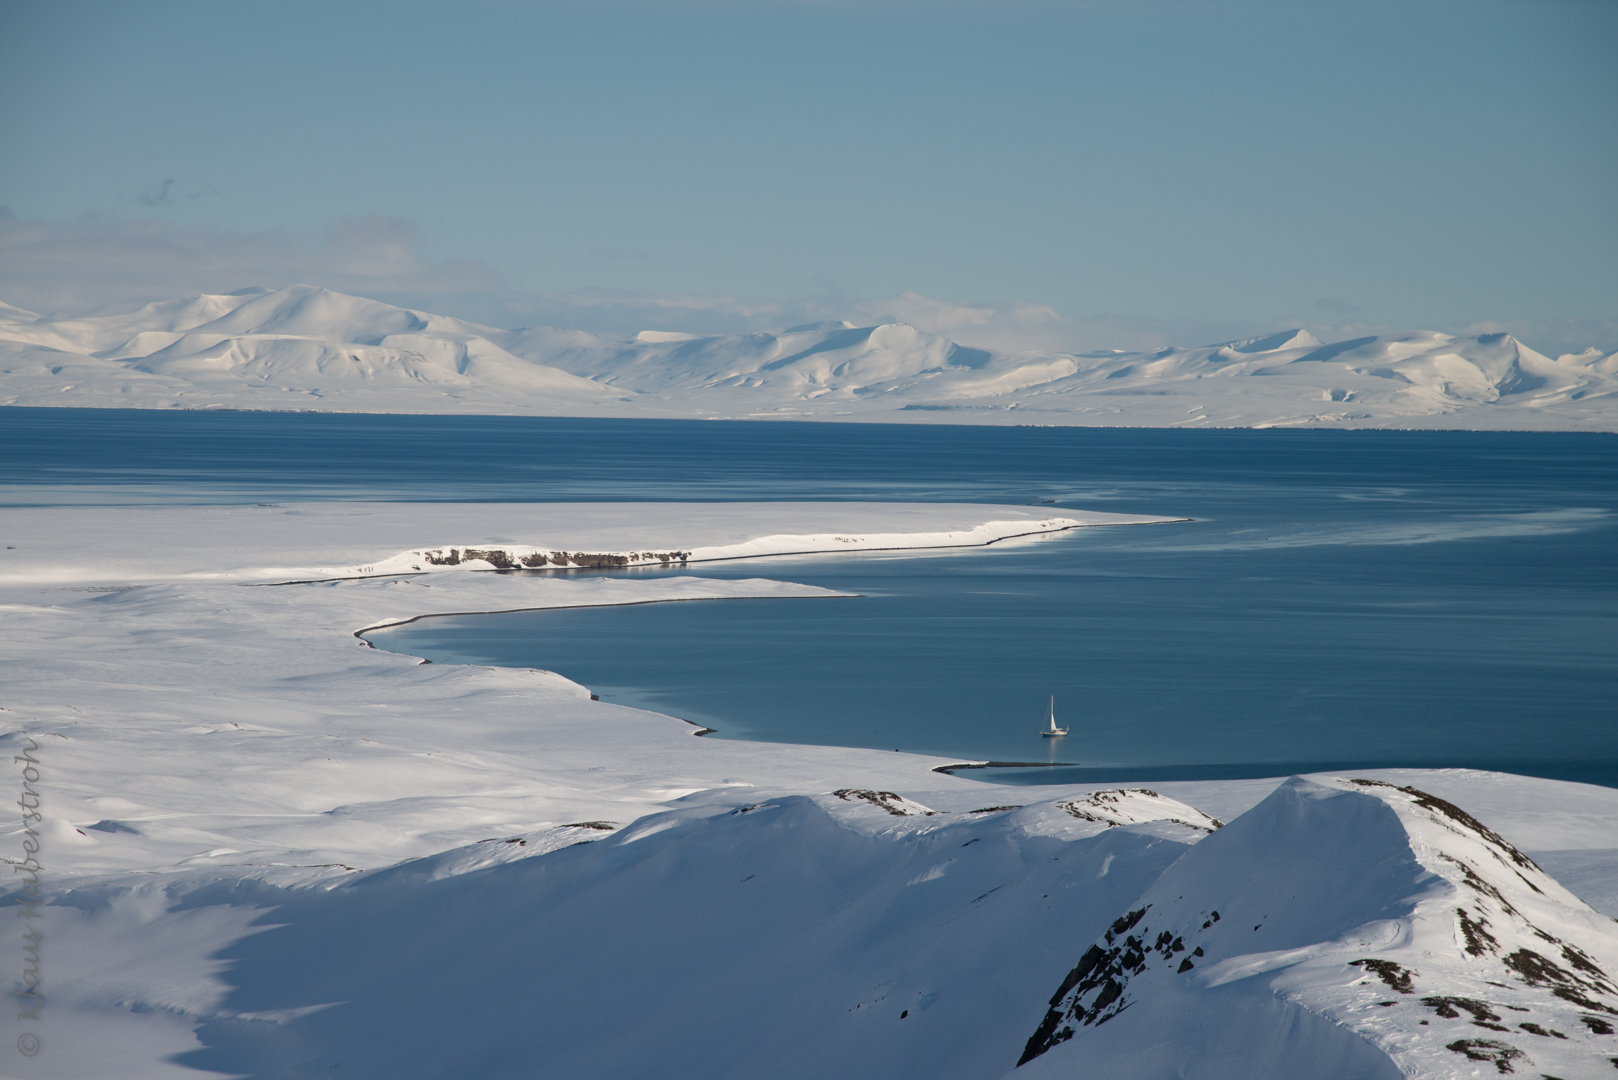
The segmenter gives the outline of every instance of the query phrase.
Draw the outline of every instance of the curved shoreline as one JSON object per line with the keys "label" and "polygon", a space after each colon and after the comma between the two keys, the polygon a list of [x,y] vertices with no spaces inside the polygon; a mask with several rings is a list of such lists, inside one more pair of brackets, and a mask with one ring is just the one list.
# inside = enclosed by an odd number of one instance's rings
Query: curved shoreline
{"label": "curved shoreline", "polygon": [[[805,600],[861,598],[865,594],[849,593],[827,593],[817,595],[688,597],[572,605],[552,605],[479,611],[428,613],[392,622],[376,624],[352,632],[352,636],[371,649],[403,656],[414,656],[418,654],[379,649],[375,643],[364,637],[364,633],[407,625],[426,619],[459,616],[505,614],[533,611],[558,611],[710,601],[739,600]],[[696,728],[692,736],[700,737],[715,733],[719,730],[668,713],[657,713]],[[588,687],[549,669],[534,669],[548,671],[588,691]],[[429,659],[417,656],[423,665],[435,663]],[[502,667],[505,665],[483,665],[470,664],[462,666]],[[599,700],[598,695],[590,691],[591,701]]]}
{"label": "curved shoreline", "polygon": [[[855,598],[865,594],[829,592],[819,595],[682,597],[571,605],[543,605],[515,608],[426,613],[395,621],[373,624],[351,632],[353,636],[374,649],[378,648],[362,635],[373,631],[407,625],[425,619],[448,617],[517,613],[531,611],[555,611],[712,601],[739,600],[801,600]],[[468,665],[473,666],[505,666],[501,665]],[[414,655],[406,652],[397,655]]]}
{"label": "curved shoreline", "polygon": [[1044,768],[1067,767],[1083,767],[1078,763],[1056,762],[1018,762],[984,761],[982,762],[966,762],[934,767],[931,772],[954,776],[955,771],[994,768]]}

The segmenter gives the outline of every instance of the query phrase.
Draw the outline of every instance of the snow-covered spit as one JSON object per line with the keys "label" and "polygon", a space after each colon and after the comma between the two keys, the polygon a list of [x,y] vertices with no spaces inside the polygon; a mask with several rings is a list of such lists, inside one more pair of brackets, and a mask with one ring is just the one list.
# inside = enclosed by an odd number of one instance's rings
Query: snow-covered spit
{"label": "snow-covered spit", "polygon": [[115,308],[69,317],[45,317],[0,303],[0,405],[671,417],[791,418],[860,421],[1127,426],[1295,426],[1618,431],[1618,355],[1594,350],[1548,358],[1504,333],[1461,337],[1426,331],[1381,334],[1328,343],[1297,329],[1239,342],[1147,352],[1039,353],[974,349],[901,323],[875,326],[823,323],[764,333],[711,337],[647,330],[628,340],[546,327],[504,330],[302,285]]}
{"label": "snow-covered spit", "polygon": [[249,506],[9,508],[3,519],[8,548],[0,553],[0,584],[147,583],[179,580],[254,583],[419,575],[460,571],[659,567],[774,556],[843,552],[965,548],[1039,539],[1077,528],[1171,523],[1185,519],[1067,510],[1056,516],[1041,507],[910,503],[460,503],[456,504],[316,502]]}
{"label": "snow-covered spit", "polygon": [[[575,567],[512,575],[473,559],[390,575],[367,571],[401,552],[498,547],[592,554],[804,549],[802,537],[883,538],[880,546],[927,546],[983,531],[1040,535],[1071,526],[1026,507],[728,505],[321,506],[7,510],[0,567],[0,631],[6,674],[0,740],[41,803],[42,819],[8,826],[0,853],[20,864],[32,828],[46,903],[15,925],[14,956],[34,948],[46,1001],[0,1045],[0,1074],[21,1077],[610,1077],[1156,1077],[1609,1076],[1618,1057],[1618,791],[1458,769],[1125,787],[1003,788],[933,771],[949,761],[917,755],[700,739],[684,721],[592,700],[587,689],[550,672],[432,664],[366,647],[357,629],[435,612],[759,597],[847,603],[828,591],[771,579],[715,580],[677,572],[605,577]],[[32,1058],[10,1048],[19,1032],[41,1040]]]}

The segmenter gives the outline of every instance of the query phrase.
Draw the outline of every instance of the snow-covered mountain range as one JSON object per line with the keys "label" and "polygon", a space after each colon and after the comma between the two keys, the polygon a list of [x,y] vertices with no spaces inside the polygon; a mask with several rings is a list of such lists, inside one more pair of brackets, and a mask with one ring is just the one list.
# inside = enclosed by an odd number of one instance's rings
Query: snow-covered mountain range
{"label": "snow-covered mountain range", "polygon": [[861,327],[833,321],[762,333],[709,337],[647,330],[627,339],[542,327],[507,330],[299,285],[114,308],[74,317],[44,317],[0,303],[0,405],[232,409],[842,420],[1126,426],[1304,426],[1618,431],[1618,355],[1594,350],[1550,358],[1503,333],[1461,337],[1426,331],[1382,334],[1326,344],[1302,329],[1219,345],[1140,352],[1058,353],[1003,352],[971,348],[901,323]]}

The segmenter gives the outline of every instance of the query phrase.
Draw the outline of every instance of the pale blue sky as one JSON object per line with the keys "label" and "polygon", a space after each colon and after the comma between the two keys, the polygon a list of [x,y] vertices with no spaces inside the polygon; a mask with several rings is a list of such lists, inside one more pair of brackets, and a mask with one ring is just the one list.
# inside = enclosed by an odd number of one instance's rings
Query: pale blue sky
{"label": "pale blue sky", "polygon": [[[96,236],[143,220],[152,244],[174,229],[187,243],[241,249],[220,262],[213,291],[322,273],[312,249],[350,218],[410,246],[421,290],[567,293],[590,287],[649,295],[868,298],[911,292],[945,300],[1048,305],[1065,315],[1242,323],[1293,319],[1437,327],[1471,320],[1618,319],[1618,4],[1611,0],[998,2],[620,3],[22,3],[0,7],[0,204],[33,230],[29,244],[0,249],[16,279],[28,260],[79,270],[132,257],[122,241],[98,255]],[[138,293],[140,267],[107,272]],[[252,252],[283,245],[281,261]]]}

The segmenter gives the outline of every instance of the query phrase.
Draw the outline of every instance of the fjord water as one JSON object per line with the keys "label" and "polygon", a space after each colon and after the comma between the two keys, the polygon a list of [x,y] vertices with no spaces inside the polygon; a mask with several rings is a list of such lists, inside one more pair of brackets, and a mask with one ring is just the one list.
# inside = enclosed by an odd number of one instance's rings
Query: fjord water
{"label": "fjord water", "polygon": [[[665,711],[718,730],[712,737],[851,745],[1003,761],[1061,761],[1074,767],[967,773],[1004,782],[1257,776],[1333,767],[1467,766],[1618,785],[1618,438],[1608,435],[1435,432],[1192,431],[0,409],[0,496],[10,505],[339,498],[463,501],[858,499],[1019,503],[1195,518],[1184,524],[1098,529],[960,553],[812,557],[701,565],[677,572],[716,577],[777,577],[862,594],[854,599],[727,601],[435,619],[369,635],[378,646],[445,661],[548,667],[588,686],[605,699]],[[1036,733],[1051,693],[1070,737],[1046,741]]]}
{"label": "fjord water", "polygon": [[[1178,779],[1265,775],[1357,766],[1469,766],[1618,784],[1613,593],[1526,570],[1523,548],[1544,542],[1561,550],[1589,518],[1576,513],[1452,524],[1493,535],[1448,540],[1431,521],[1335,544],[1253,501],[1190,525],[1083,530],[1036,544],[958,554],[845,556],[694,567],[704,577],[774,576],[862,594],[855,599],[723,601],[431,619],[367,636],[379,647],[450,662],[546,667],[583,683],[608,700],[666,712],[718,730],[714,736],[901,749],[978,760],[1075,762],[1059,778]],[[1044,769],[965,774],[1007,782],[1055,782]],[[1038,734],[1052,693],[1066,740]],[[1339,535],[1365,527],[1343,520]]]}

